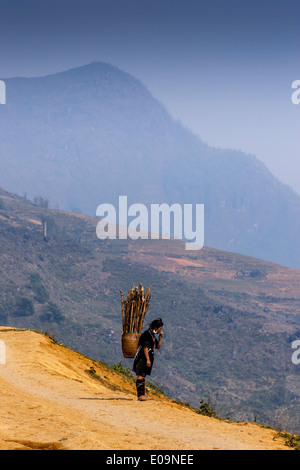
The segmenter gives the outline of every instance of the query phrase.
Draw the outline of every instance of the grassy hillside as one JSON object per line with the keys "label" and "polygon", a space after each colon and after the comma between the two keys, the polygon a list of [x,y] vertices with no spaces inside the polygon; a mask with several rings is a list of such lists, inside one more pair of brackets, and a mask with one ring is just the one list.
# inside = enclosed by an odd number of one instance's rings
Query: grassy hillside
{"label": "grassy hillside", "polygon": [[[121,306],[119,289],[126,291],[134,282],[152,286],[152,299],[145,323],[160,315],[166,323],[163,348],[156,356],[152,378],[172,397],[198,406],[203,396],[214,401],[220,413],[239,419],[254,420],[299,433],[300,400],[299,371],[291,360],[291,342],[300,337],[299,313],[300,303],[300,272],[263,261],[231,253],[205,248],[197,252],[186,252],[182,242],[171,240],[119,240],[101,241],[97,239],[95,229],[97,220],[80,215],[44,208],[1,190],[0,197],[0,324],[4,326],[33,328],[45,331],[75,350],[111,365],[119,362],[122,358],[120,338],[121,334]],[[44,223],[47,222],[47,238],[44,237]],[[131,361],[123,360],[124,366],[131,366]]]}

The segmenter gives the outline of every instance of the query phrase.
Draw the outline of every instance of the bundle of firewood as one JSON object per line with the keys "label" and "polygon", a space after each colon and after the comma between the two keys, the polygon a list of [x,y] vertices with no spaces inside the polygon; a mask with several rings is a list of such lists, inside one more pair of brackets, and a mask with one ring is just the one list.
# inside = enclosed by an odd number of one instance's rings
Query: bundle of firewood
{"label": "bundle of firewood", "polygon": [[145,316],[147,311],[149,307],[151,296],[150,289],[151,291],[151,285],[145,290],[145,292],[141,282],[138,288],[134,283],[132,288],[128,290],[127,298],[125,301],[122,290],[120,290],[122,307],[122,311],[123,333],[136,333],[141,334],[142,332]]}

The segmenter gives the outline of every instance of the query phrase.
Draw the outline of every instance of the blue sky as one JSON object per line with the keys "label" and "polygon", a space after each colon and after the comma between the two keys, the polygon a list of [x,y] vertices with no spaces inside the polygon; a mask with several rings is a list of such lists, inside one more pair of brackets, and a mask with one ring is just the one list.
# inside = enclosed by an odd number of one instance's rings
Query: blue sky
{"label": "blue sky", "polygon": [[290,185],[300,194],[300,138],[299,133],[300,107],[291,103],[291,83],[300,78],[299,46],[300,42],[300,0],[83,0],[0,0],[0,77],[46,75],[99,60],[110,63],[136,76],[166,107],[170,114],[212,146],[238,149],[254,154],[282,181]]}

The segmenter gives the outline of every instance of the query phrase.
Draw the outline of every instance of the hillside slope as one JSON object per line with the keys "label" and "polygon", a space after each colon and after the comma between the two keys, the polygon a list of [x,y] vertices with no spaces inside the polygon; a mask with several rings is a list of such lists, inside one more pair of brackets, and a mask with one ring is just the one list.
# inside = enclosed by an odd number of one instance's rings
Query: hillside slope
{"label": "hillside slope", "polygon": [[287,186],[279,182],[257,158],[239,151],[212,148],[171,118],[165,109],[136,78],[108,64],[97,62],[49,76],[30,78],[12,78],[5,80],[7,91],[7,104],[0,107],[0,185],[20,195],[27,194],[30,199],[40,196],[49,200],[51,206],[67,210],[78,210],[93,217],[99,204],[106,203],[117,205],[119,195],[128,195],[128,204],[141,203],[149,205],[154,203],[205,204],[205,246],[238,252],[296,268],[300,267],[299,239],[300,235],[300,197]]}
{"label": "hillside slope", "polygon": [[[300,389],[298,367],[292,363],[291,341],[299,339],[300,271],[236,254],[205,248],[197,252],[186,252],[183,242],[171,240],[98,240],[95,231],[97,220],[82,215],[41,208],[23,199],[0,190],[0,278],[0,325],[46,331],[69,347],[110,365],[119,363],[122,358],[121,343],[121,317],[120,288],[125,292],[134,283],[152,287],[152,298],[145,325],[157,316],[163,316],[165,334],[163,347],[157,355],[152,377],[173,398],[188,402],[197,408],[202,397],[211,396],[235,418],[242,421],[251,421],[256,417],[257,421],[297,433],[300,429]],[[43,221],[47,221],[48,233],[44,240]],[[125,365],[131,367],[131,360],[125,360]]]}
{"label": "hillside slope", "polygon": [[[109,450],[124,449],[155,449],[159,450],[198,449],[246,449],[287,450],[283,440],[277,436],[275,431],[261,428],[256,425],[247,423],[229,423],[201,416],[189,409],[177,404],[162,396],[151,395],[152,400],[148,402],[138,402],[135,396],[133,383],[107,367],[53,342],[50,338],[36,332],[6,328],[0,328],[0,340],[6,344],[6,364],[0,364],[0,383],[1,391],[0,414],[0,449],[105,449]],[[88,372],[92,367],[102,381],[94,379]]]}

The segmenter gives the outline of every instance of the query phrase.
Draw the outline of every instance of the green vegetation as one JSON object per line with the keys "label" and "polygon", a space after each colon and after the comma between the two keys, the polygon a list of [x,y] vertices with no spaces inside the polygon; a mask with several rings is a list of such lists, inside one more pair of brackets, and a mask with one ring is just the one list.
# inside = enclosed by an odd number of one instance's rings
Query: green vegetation
{"label": "green vegetation", "polygon": [[63,321],[64,320],[64,316],[62,311],[58,305],[51,301],[50,300],[43,308],[43,312],[40,316],[41,322],[59,323]]}
{"label": "green vegetation", "polygon": [[35,272],[37,273],[31,273],[30,276],[30,282],[32,290],[33,291],[35,300],[40,303],[43,304],[48,301],[50,296],[49,293],[46,288],[39,273]]}
{"label": "green vegetation", "polygon": [[111,384],[109,380],[108,380],[106,376],[101,377],[97,372],[95,368],[95,367],[92,366],[87,370],[85,372],[94,379],[98,381],[108,388],[114,391],[119,390],[119,391],[122,390],[119,386]]}
{"label": "green vegetation", "polygon": [[125,367],[122,360],[120,360],[118,364],[115,364],[111,366],[111,369],[115,371],[128,377],[132,378],[131,370],[129,367]]}
{"label": "green vegetation", "polygon": [[16,304],[14,309],[12,313],[13,316],[18,317],[23,317],[30,316],[34,315],[35,312],[33,303],[31,299],[27,297],[23,296],[18,298],[17,299]]}
{"label": "green vegetation", "polygon": [[277,434],[279,435],[279,436],[285,439],[286,445],[294,449],[300,451],[300,435],[292,434],[285,432],[286,433],[281,432]]}
{"label": "green vegetation", "polygon": [[227,405],[223,403],[222,405],[218,405],[217,400],[217,394],[214,400],[210,397],[206,400],[204,397],[201,399],[199,409],[196,411],[200,414],[205,416],[212,417],[223,420],[232,420],[232,416],[234,415],[234,412],[227,409]]}
{"label": "green vegetation", "polygon": [[205,416],[217,418],[217,413],[215,407],[216,406],[209,401],[207,403],[203,397],[200,402],[200,405],[198,413]]}

